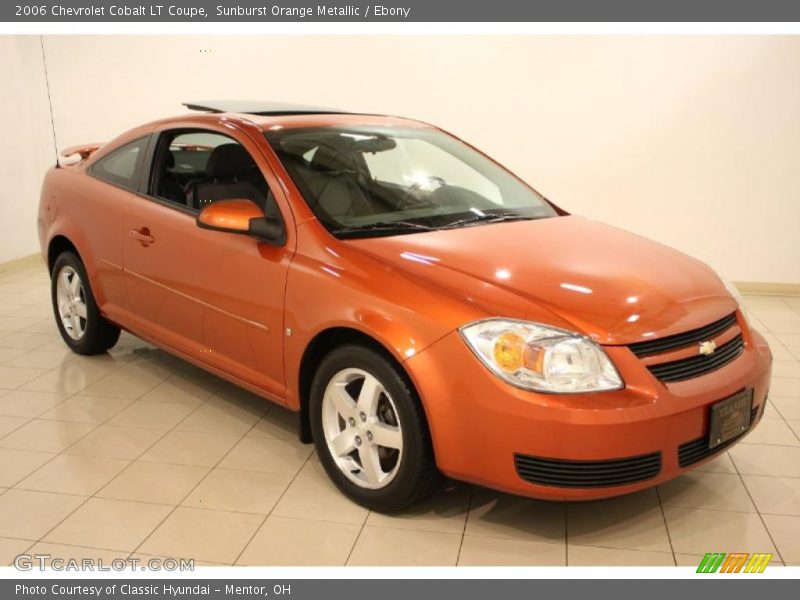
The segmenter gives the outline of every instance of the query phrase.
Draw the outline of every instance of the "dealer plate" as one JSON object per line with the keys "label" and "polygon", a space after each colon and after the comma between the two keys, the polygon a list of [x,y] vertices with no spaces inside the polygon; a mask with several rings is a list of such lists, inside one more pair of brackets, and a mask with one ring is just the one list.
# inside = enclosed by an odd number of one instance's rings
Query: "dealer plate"
{"label": "dealer plate", "polygon": [[718,446],[744,433],[750,427],[750,418],[753,396],[753,389],[747,389],[735,395],[719,402],[711,406],[709,439],[708,444],[710,449]]}

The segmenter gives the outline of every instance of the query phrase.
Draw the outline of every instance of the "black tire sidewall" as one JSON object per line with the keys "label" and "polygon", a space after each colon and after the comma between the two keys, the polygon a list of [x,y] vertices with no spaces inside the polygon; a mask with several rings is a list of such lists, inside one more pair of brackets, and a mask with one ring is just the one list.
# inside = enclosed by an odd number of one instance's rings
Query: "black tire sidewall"
{"label": "black tire sidewall", "polygon": [[[310,395],[310,418],[313,437],[318,456],[329,477],[343,493],[358,503],[374,510],[391,511],[403,508],[419,495],[419,475],[426,470],[426,462],[432,460],[427,425],[420,403],[409,383],[388,360],[379,354],[363,346],[349,345],[335,349],[323,359],[314,377]],[[403,452],[399,469],[395,477],[386,487],[378,489],[363,488],[352,482],[339,469],[329,451],[322,426],[322,399],[328,383],[338,372],[348,368],[359,368],[375,376],[387,390],[393,401],[402,432]]]}
{"label": "black tire sidewall", "polygon": [[[90,282],[82,262],[73,252],[65,251],[55,261],[51,274],[51,298],[55,320],[59,331],[65,343],[74,351],[81,354],[92,353],[100,333],[101,317],[96,305]],[[86,326],[84,334],[80,340],[76,340],[69,336],[64,327],[58,310],[57,293],[57,281],[60,272],[67,265],[75,270],[81,279],[87,308]]]}

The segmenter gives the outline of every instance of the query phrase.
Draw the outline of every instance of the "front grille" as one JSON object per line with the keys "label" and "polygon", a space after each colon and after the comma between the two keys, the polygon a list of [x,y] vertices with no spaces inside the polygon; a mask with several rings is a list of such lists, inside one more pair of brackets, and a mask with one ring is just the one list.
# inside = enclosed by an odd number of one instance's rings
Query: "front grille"
{"label": "front grille", "polygon": [[607,487],[629,484],[653,478],[660,473],[662,461],[660,451],[649,454],[621,459],[594,461],[577,461],[537,457],[515,454],[515,464],[518,475],[528,482],[548,486],[574,488]]}
{"label": "front grille", "polygon": [[[708,440],[707,436],[683,444],[679,446],[678,454],[679,464],[680,467],[687,467],[721,451],[733,444],[746,432],[725,442],[713,448],[709,448]],[[754,424],[758,416],[759,407],[752,407],[750,417],[750,427]]]}
{"label": "front grille", "polygon": [[669,351],[681,348],[712,339],[724,332],[737,322],[736,313],[732,314],[701,328],[679,334],[653,340],[634,343],[628,346],[638,358]]}
{"label": "front grille", "polygon": [[739,335],[716,349],[714,353],[707,355],[698,355],[683,359],[648,366],[649,371],[661,381],[667,383],[680,381],[700,376],[721,368],[735,359],[743,352],[744,346],[743,336]]}

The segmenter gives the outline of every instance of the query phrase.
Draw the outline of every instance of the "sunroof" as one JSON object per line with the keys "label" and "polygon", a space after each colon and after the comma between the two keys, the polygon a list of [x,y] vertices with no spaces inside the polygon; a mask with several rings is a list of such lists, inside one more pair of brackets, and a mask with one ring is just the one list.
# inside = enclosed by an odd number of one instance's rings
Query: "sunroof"
{"label": "sunroof", "polygon": [[276,102],[229,100],[209,101],[187,102],[183,103],[188,109],[216,113],[238,113],[260,115],[331,114],[343,114],[347,112],[340,109]]}

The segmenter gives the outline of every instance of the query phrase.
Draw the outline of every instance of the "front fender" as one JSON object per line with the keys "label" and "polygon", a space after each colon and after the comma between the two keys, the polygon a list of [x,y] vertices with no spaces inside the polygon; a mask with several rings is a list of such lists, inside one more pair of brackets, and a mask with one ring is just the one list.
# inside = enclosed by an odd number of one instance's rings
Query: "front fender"
{"label": "front fender", "polygon": [[332,254],[324,249],[317,251],[307,238],[308,234],[301,225],[298,229],[298,250],[289,269],[285,299],[285,327],[292,335],[285,335],[284,352],[287,387],[287,401],[290,407],[298,408],[300,404],[298,375],[304,354],[309,345],[320,333],[333,328],[349,328],[370,337],[380,344],[400,363],[420,352],[461,325],[484,316],[483,309],[464,298],[460,298],[421,279],[340,244]]}

